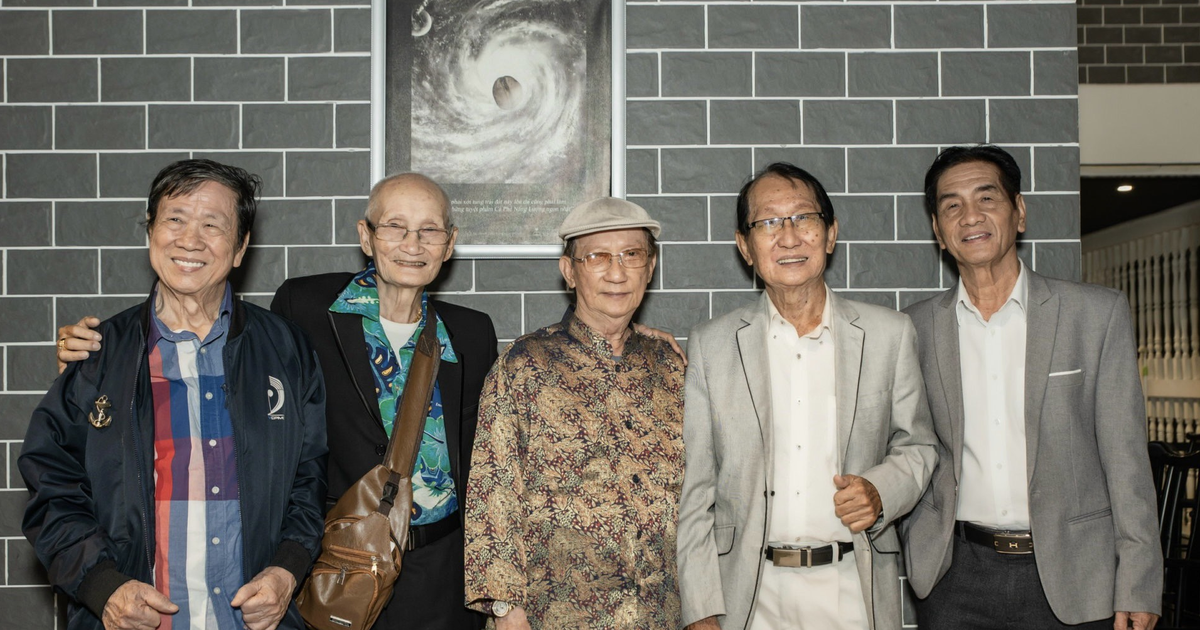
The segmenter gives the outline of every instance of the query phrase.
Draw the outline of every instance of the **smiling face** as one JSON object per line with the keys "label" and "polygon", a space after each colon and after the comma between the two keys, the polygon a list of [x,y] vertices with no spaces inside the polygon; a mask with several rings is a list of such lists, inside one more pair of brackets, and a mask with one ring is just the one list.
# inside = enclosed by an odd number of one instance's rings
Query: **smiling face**
{"label": "smiling face", "polygon": [[[786,222],[777,234],[767,235],[760,229],[752,228],[748,235],[738,232],[735,236],[739,250],[747,264],[753,267],[768,289],[797,289],[821,284],[828,257],[833,252],[837,235],[837,220],[827,227],[822,220],[810,221],[811,228],[797,228]],[[752,223],[765,219],[790,216],[821,211],[817,196],[806,183],[770,174],[753,185],[748,196],[749,214],[746,221]]]}
{"label": "smiling face", "polygon": [[1000,170],[992,163],[975,161],[959,164],[946,170],[937,181],[936,202],[936,213],[933,218],[933,230],[940,246],[954,258],[960,267],[982,267],[1016,263],[1016,237],[1025,231],[1025,205],[1023,197],[1018,194],[1015,200],[1009,198],[1001,185]]}
{"label": "smiling face", "polygon": [[237,238],[236,194],[216,181],[206,181],[189,193],[165,198],[159,202],[155,219],[149,230],[149,250],[150,262],[161,283],[160,289],[182,296],[192,297],[206,303],[213,299],[219,300],[223,297],[225,282],[233,268],[240,265],[249,240],[249,235],[239,244]]}
{"label": "smiling face", "polygon": [[[435,245],[420,243],[416,232],[408,232],[401,241],[391,242],[379,239],[367,225],[366,220],[359,220],[358,229],[362,250],[375,261],[378,284],[398,288],[421,290],[436,278],[443,263],[451,257],[458,230],[452,228],[449,243]],[[379,192],[377,206],[370,220],[376,225],[392,225],[414,230],[425,228],[447,229],[446,200],[438,189],[427,179],[417,174],[396,178],[383,190]]]}
{"label": "smiling face", "polygon": [[631,249],[647,250],[648,242],[646,229],[640,228],[599,232],[578,237],[574,245],[573,256],[581,259],[592,253],[606,252],[614,255],[608,268],[603,271],[588,271],[583,263],[564,256],[560,258],[560,270],[567,283],[576,290],[576,315],[585,323],[598,330],[608,330],[611,323],[622,329],[629,322],[642,301],[647,285],[652,277],[656,260],[653,256],[642,268],[625,268],[615,255]]}

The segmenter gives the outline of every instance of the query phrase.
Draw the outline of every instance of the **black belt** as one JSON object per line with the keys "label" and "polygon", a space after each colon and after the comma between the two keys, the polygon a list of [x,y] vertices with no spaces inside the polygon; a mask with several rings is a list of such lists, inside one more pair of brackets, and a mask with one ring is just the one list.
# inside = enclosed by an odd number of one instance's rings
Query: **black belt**
{"label": "black belt", "polygon": [[410,527],[405,547],[409,551],[431,544],[461,528],[460,515],[456,512],[435,523],[419,526]]}
{"label": "black belt", "polygon": [[966,541],[988,547],[1001,554],[1020,555],[1032,554],[1034,550],[1032,535],[1030,531],[991,531],[969,523],[958,521],[955,528]]}
{"label": "black belt", "polygon": [[[849,542],[839,542],[837,543],[815,548],[811,547],[800,547],[796,548],[784,547],[767,547],[765,551],[765,558],[776,566],[796,568],[828,565],[840,560],[848,553],[853,550],[853,544]],[[837,551],[835,557],[835,546]]]}

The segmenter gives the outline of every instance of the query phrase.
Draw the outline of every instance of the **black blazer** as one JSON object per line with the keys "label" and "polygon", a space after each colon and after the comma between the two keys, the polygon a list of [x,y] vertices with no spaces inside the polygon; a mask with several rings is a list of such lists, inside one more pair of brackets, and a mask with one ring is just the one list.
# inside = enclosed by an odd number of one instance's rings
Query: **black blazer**
{"label": "black blazer", "polygon": [[[382,462],[388,440],[381,419],[360,316],[329,312],[329,308],[355,274],[342,272],[289,279],[279,287],[270,309],[298,324],[309,336],[319,358],[325,381],[329,455],[328,468],[328,507],[374,466]],[[497,338],[489,316],[481,312],[435,300],[434,307],[444,322],[459,362],[440,362],[437,380],[442,396],[447,442],[461,518],[476,428],[478,404],[485,378],[497,356]]]}

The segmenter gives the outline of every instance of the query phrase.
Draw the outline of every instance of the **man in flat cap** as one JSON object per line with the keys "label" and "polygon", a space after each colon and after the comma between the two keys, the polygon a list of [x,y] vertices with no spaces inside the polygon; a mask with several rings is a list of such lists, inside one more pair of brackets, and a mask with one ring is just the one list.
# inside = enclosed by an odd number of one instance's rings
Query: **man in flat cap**
{"label": "man in flat cap", "polygon": [[682,401],[684,364],[668,342],[636,332],[630,324],[653,275],[659,226],[641,207],[620,199],[602,198],[575,207],[558,232],[566,244],[559,263],[563,278],[575,294],[575,304],[559,322],[518,338],[500,357],[487,378],[481,400],[472,468],[467,490],[465,535],[466,599],[470,607],[492,615],[499,630],[541,628],[610,628],[659,630],[678,627],[680,610],[675,567],[675,523],[683,472]]}

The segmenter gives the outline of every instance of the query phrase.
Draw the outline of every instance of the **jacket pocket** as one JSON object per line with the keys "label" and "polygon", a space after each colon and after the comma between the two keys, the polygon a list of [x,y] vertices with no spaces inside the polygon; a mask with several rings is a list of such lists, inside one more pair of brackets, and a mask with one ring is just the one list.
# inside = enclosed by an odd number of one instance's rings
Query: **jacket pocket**
{"label": "jacket pocket", "polygon": [[1048,376],[1047,388],[1066,387],[1081,385],[1084,381],[1084,375],[1082,371],[1074,371],[1076,372],[1054,374]]}
{"label": "jacket pocket", "polygon": [[714,541],[718,555],[724,555],[729,553],[732,549],[736,527],[735,525],[714,526]]}
{"label": "jacket pocket", "polygon": [[1066,522],[1070,525],[1075,525],[1107,517],[1111,517],[1111,506],[1100,510],[1095,511],[1072,518]]}

